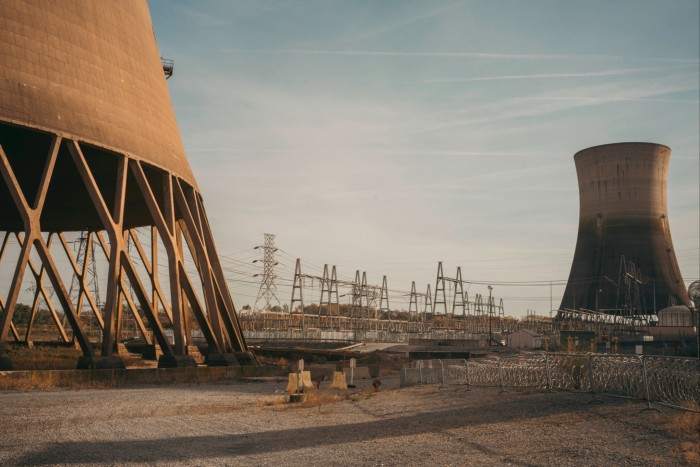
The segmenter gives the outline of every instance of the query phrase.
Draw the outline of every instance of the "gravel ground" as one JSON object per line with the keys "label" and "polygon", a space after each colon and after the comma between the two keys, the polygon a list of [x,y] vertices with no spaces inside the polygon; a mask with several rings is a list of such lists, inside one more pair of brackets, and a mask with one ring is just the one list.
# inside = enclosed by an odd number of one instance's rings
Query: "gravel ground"
{"label": "gravel ground", "polygon": [[[386,379],[379,394],[360,390],[343,395],[341,400],[317,405],[307,402],[307,407],[282,402],[283,382],[250,382],[220,385],[163,386],[99,390],[62,390],[23,392],[0,392],[0,465],[144,464],[149,465],[416,465],[556,465],[560,466],[661,465],[685,465],[680,439],[669,434],[662,426],[678,412],[661,408],[662,412],[641,412],[645,404],[598,396],[595,404],[589,394],[456,387],[440,388],[435,385],[396,390],[397,380]],[[321,394],[319,401],[332,398]]]}

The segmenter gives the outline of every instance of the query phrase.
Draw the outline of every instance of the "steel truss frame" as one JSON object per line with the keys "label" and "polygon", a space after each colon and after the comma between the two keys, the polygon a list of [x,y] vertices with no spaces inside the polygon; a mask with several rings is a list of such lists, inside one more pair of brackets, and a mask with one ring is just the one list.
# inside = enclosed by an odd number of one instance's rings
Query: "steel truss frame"
{"label": "steel truss frame", "polygon": [[[153,344],[138,310],[145,316],[154,338],[164,355],[187,355],[190,342],[190,312],[196,318],[210,353],[248,352],[245,341],[216,251],[212,234],[200,194],[194,188],[174,175],[123,154],[114,153],[118,159],[115,200],[110,209],[86,160],[79,141],[54,134],[39,183],[36,197],[32,204],[28,201],[4,151],[0,144],[0,174],[22,219],[24,230],[15,232],[5,232],[0,243],[0,262],[7,250],[8,238],[15,236],[20,250],[7,298],[0,297],[0,344],[11,340],[28,342],[40,294],[47,305],[63,341],[69,343],[69,338],[49,297],[44,280],[48,279],[72,331],[75,340],[85,356],[92,357],[95,353],[80,317],[84,302],[88,304],[99,324],[102,334],[102,356],[113,355],[120,337],[123,307],[126,303],[147,343]],[[62,143],[66,146],[104,229],[89,233],[90,239],[96,238],[108,262],[107,295],[103,310],[96,304],[87,283],[88,254],[81,266],[71,252],[63,231],[46,232],[42,229],[41,217]],[[150,214],[151,251],[148,255],[135,230],[124,225],[127,187],[127,176],[130,171]],[[36,285],[31,315],[25,335],[21,336],[12,321],[27,266],[34,277]],[[65,284],[73,279],[62,277],[51,251],[51,243],[57,237],[70,263],[71,274],[76,276],[79,289],[77,303],[73,303]],[[167,272],[169,279],[169,291],[163,291],[159,281],[158,243],[160,239],[167,253]],[[161,320],[163,311],[173,328],[173,344],[167,339]],[[185,268],[185,245],[196,267],[196,272]],[[140,263],[135,262],[127,250],[127,241],[135,245]],[[158,176],[148,178],[143,170],[146,166]],[[203,304],[198,296],[197,281],[201,284]],[[162,206],[153,193],[162,192]],[[33,251],[39,259],[39,266],[32,259]]]}

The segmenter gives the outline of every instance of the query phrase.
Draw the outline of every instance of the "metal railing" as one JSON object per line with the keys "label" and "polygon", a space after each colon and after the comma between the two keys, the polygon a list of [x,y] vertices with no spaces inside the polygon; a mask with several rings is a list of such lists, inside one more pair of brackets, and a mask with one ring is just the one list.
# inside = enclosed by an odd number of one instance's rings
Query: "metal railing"
{"label": "metal railing", "polygon": [[402,387],[418,384],[431,384],[481,386],[519,387],[580,391],[642,400],[678,408],[697,411],[700,404],[700,360],[696,358],[599,354],[543,353],[528,353],[510,356],[496,356],[466,360],[419,360],[403,367],[400,374]]}

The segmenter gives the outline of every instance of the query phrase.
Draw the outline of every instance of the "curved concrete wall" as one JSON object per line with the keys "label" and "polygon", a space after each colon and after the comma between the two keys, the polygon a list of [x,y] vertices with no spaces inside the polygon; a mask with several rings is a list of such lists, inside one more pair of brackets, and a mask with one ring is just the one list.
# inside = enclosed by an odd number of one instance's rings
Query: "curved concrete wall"
{"label": "curved concrete wall", "polygon": [[560,308],[613,309],[621,306],[624,296],[618,296],[617,288],[611,283],[618,280],[621,256],[634,263],[648,281],[643,287],[644,293],[642,304],[646,304],[647,312],[666,307],[671,296],[678,304],[688,304],[687,294],[676,259],[671,238],[666,201],[667,177],[671,150],[666,146],[649,143],[620,143],[593,147],[578,152],[574,157],[578,177],[580,201],[580,217],[577,243],[570,276]]}
{"label": "curved concrete wall", "polygon": [[146,0],[72,0],[68,1],[0,0],[0,117],[0,121],[8,122],[60,134],[145,161],[176,175],[196,188],[196,184],[184,151],[160,61]]}

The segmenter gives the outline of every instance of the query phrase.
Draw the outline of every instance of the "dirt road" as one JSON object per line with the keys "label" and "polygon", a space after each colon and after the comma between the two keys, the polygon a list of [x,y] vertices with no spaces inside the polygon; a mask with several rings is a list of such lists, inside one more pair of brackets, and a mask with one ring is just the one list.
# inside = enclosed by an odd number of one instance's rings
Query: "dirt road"
{"label": "dirt road", "polygon": [[497,388],[423,387],[372,393],[362,391],[341,396],[320,395],[304,406],[281,403],[284,382],[220,384],[98,390],[62,390],[0,393],[0,465],[146,464],[151,465],[378,465],[572,465],[682,465],[688,461],[682,452],[682,438],[673,436],[662,427],[676,412],[662,408],[664,413],[640,412],[646,405],[618,399],[597,397],[603,403],[592,403],[590,394],[501,391]]}

